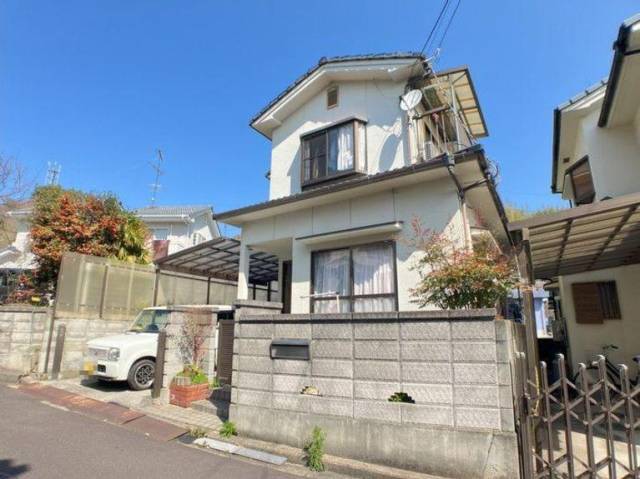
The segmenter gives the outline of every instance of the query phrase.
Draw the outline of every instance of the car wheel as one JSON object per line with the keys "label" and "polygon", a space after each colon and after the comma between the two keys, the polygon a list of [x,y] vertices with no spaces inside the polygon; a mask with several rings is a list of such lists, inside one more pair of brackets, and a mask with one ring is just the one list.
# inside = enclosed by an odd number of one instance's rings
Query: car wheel
{"label": "car wheel", "polygon": [[155,371],[155,361],[148,359],[143,359],[134,363],[129,372],[127,381],[131,389],[136,390],[142,390],[150,388],[153,383]]}

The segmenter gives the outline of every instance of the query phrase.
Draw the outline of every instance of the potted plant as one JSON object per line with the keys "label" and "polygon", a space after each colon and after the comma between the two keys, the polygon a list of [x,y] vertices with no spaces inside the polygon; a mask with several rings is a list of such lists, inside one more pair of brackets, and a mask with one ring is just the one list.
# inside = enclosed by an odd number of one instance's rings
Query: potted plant
{"label": "potted plant", "polygon": [[183,369],[174,378],[170,385],[170,404],[189,408],[192,402],[209,398],[210,393],[208,376],[201,369],[204,341],[206,337],[207,317],[194,311],[185,314],[177,341],[177,346],[184,365]]}
{"label": "potted plant", "polygon": [[188,365],[181,372],[177,374],[170,386],[170,403],[179,406],[186,408],[190,406],[192,402],[207,399],[210,395],[209,382],[207,377],[201,369],[194,365]]}

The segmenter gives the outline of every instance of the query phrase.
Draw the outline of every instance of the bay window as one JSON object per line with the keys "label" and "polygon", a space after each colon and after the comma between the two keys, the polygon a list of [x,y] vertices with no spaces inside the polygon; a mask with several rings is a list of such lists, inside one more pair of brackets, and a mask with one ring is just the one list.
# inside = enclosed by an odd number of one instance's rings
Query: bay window
{"label": "bay window", "polygon": [[384,312],[397,310],[395,258],[395,249],[392,241],[378,243],[324,251],[317,251],[312,254],[312,311],[316,313],[361,312]]}
{"label": "bay window", "polygon": [[350,120],[328,128],[305,135],[301,139],[302,179],[303,186],[352,173],[362,172],[364,168],[365,148],[365,133],[364,122],[357,120]]}

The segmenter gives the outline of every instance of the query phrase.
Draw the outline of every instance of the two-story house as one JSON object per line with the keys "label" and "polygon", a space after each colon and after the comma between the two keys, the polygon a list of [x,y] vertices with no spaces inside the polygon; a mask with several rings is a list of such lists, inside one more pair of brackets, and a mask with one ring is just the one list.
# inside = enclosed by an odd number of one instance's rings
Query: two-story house
{"label": "two-story house", "polygon": [[218,214],[216,219],[242,228],[238,298],[249,298],[249,258],[258,251],[279,257],[279,289],[285,312],[297,313],[366,312],[416,310],[410,291],[419,281],[419,272],[413,268],[418,253],[411,244],[411,221],[417,217],[424,227],[447,234],[461,246],[471,248],[475,235],[491,234],[502,244],[508,243],[503,208],[495,189],[492,167],[477,139],[487,135],[487,129],[469,71],[465,66],[435,73],[421,54],[399,53],[324,58],[276,97],[252,119],[250,125],[272,143],[269,201]]}
{"label": "two-story house", "polygon": [[509,226],[516,237],[529,243],[532,269],[536,279],[548,280],[555,291],[559,305],[556,317],[563,320],[569,354],[574,368],[601,353],[606,346],[615,345],[618,349],[606,348],[612,360],[632,365],[632,357],[640,353],[640,321],[637,314],[640,304],[640,156],[640,14],[623,22],[614,44],[614,55],[609,77],[557,107],[554,112],[552,190],[571,202],[572,208],[556,214],[514,223]]}
{"label": "two-story house", "polygon": [[150,206],[137,209],[133,212],[146,224],[150,232],[151,248],[156,259],[185,249],[220,236],[217,224],[213,219],[213,211],[210,206],[202,205],[187,205],[185,206]]}

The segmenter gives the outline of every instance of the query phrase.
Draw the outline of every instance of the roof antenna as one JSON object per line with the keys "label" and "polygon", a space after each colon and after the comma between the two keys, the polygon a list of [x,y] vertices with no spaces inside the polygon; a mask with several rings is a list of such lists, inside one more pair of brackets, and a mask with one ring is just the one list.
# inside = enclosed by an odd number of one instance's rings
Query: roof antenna
{"label": "roof antenna", "polygon": [[152,168],[155,172],[155,181],[150,185],[152,189],[151,206],[155,206],[158,191],[162,185],[159,182],[160,177],[165,173],[162,169],[163,161],[163,157],[162,152],[159,148],[157,151],[158,158],[156,162],[150,163]]}
{"label": "roof antenna", "polygon": [[48,162],[48,167],[46,175],[46,184],[49,186],[57,186],[59,183],[59,179],[61,171],[61,165],[56,162]]}

